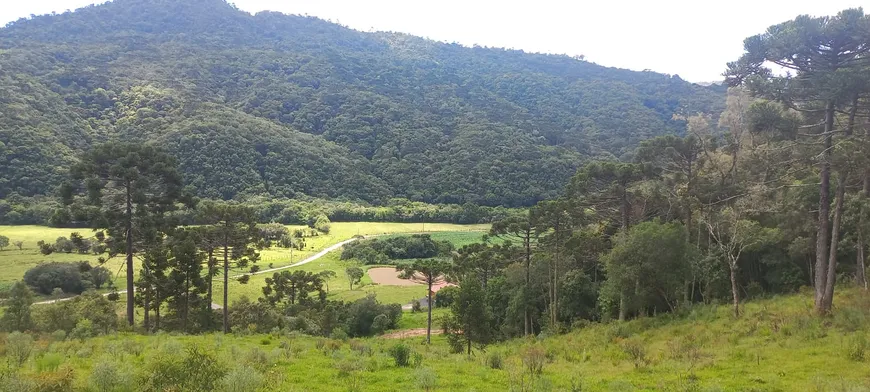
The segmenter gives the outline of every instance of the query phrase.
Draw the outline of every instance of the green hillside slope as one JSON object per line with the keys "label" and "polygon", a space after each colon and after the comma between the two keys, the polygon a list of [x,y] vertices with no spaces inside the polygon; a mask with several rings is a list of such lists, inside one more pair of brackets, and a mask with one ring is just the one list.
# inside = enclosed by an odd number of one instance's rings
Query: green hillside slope
{"label": "green hillside slope", "polygon": [[[385,196],[399,196],[421,201],[523,206],[555,194],[585,158],[619,156],[650,136],[681,132],[685,124],[673,114],[720,113],[724,100],[721,88],[692,85],[675,76],[608,68],[574,58],[441,43],[402,34],[358,32],[320,19],[274,13],[247,14],[220,0],[118,0],[68,13],[21,20],[0,29],[0,83],[12,93],[0,100],[0,140],[5,146],[0,161],[0,198],[13,192],[25,195],[45,194],[58,180],[51,174],[86,144],[113,138],[165,143],[184,161],[215,161],[235,156],[246,161],[229,175],[210,179],[210,186],[198,188],[203,195],[229,198],[241,193],[291,197],[299,193],[380,201]],[[181,144],[188,136],[161,138],[176,131],[187,133],[193,127],[231,135],[195,155]],[[204,111],[234,118],[225,124],[202,121]],[[204,175],[186,167],[187,181],[200,186]],[[282,149],[295,157],[257,158]],[[238,177],[258,165],[260,176]],[[28,153],[27,148],[43,149],[42,155]],[[290,145],[305,146],[305,155]],[[337,186],[346,177],[355,181]]]}

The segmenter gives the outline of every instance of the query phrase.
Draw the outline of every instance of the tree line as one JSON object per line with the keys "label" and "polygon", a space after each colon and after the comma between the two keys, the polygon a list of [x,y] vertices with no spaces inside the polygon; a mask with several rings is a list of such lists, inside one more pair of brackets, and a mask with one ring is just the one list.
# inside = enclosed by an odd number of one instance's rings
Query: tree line
{"label": "tree line", "polygon": [[[589,162],[572,177],[560,197],[538,203],[527,214],[493,223],[491,235],[508,240],[502,244],[483,243],[461,248],[453,258],[454,279],[460,286],[451,292],[453,313],[445,323],[454,335],[455,349],[517,336],[556,332],[594,320],[621,320],[664,312],[681,314],[697,303],[729,302],[735,317],[740,317],[743,300],[794,291],[805,285],[814,288],[814,310],[821,318],[831,314],[838,284],[854,284],[867,290],[867,237],[870,219],[870,18],[861,9],[850,9],[828,17],[800,16],[745,40],[745,53],[725,71],[729,88],[726,107],[717,121],[705,113],[688,116],[685,136],[664,136],[646,140],[624,160]],[[777,74],[769,66],[784,67],[788,72]]]}

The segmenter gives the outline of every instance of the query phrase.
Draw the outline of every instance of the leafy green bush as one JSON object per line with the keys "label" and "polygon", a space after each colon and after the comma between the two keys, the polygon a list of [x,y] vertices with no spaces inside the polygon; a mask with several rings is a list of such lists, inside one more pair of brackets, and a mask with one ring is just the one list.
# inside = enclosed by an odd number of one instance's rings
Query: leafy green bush
{"label": "leafy green bush", "polygon": [[50,371],[56,371],[64,361],[64,357],[57,353],[50,352],[43,355],[36,359],[36,365],[37,371],[41,372]]}
{"label": "leafy green bush", "polygon": [[232,369],[224,376],[220,379],[218,391],[227,392],[252,392],[256,391],[262,387],[264,383],[264,376],[251,367],[245,366],[241,366]]}
{"label": "leafy green bush", "polygon": [[850,360],[858,362],[864,361],[866,357],[866,353],[868,346],[868,342],[866,338],[863,334],[854,334],[850,339],[848,343],[847,350],[847,356]]}
{"label": "leafy green bush", "polygon": [[647,352],[645,346],[641,342],[634,340],[625,340],[621,345],[623,352],[628,355],[635,367],[638,368],[649,365],[650,361],[647,356]]}
{"label": "leafy green bush", "polygon": [[487,365],[492,369],[502,369],[504,365],[503,357],[501,353],[497,351],[491,351],[487,357],[486,361]]}
{"label": "leafy green bush", "polygon": [[414,373],[415,384],[421,389],[425,391],[431,391],[435,389],[437,385],[437,376],[434,370],[430,368],[418,368]]}
{"label": "leafy green bush", "polygon": [[198,392],[209,392],[215,390],[227,372],[224,366],[210,353],[195,345],[190,345],[183,356],[176,353],[168,353],[164,352],[147,362],[139,379],[139,383],[144,391],[151,391],[180,390]]}
{"label": "leafy green bush", "polygon": [[69,337],[73,339],[77,339],[84,340],[95,336],[94,326],[92,321],[88,319],[80,319],[77,324],[75,328],[70,332]]}
{"label": "leafy green bush", "polygon": [[455,298],[458,296],[459,288],[455,286],[449,286],[441,289],[435,295],[435,301],[434,305],[439,308],[448,308],[455,302]]}
{"label": "leafy green bush", "polygon": [[116,360],[107,358],[99,361],[95,364],[89,376],[88,381],[89,386],[95,390],[101,392],[124,392],[134,390],[133,385],[133,378],[130,372],[124,371]]}
{"label": "leafy green bush", "polygon": [[393,359],[397,367],[408,367],[410,364],[411,349],[403,343],[398,343],[390,348],[388,352]]}
{"label": "leafy green bush", "polygon": [[[345,315],[346,318],[345,327],[347,334],[351,337],[357,337],[370,336],[376,332],[372,328],[377,326],[379,330],[395,329],[402,315],[401,305],[397,304],[380,304],[377,300],[375,296],[371,295],[364,298],[360,299],[352,303],[347,307]],[[387,321],[379,321],[376,326],[374,320],[380,315],[386,315]]]}
{"label": "leafy green bush", "polygon": [[521,351],[521,360],[526,371],[532,376],[537,376],[541,374],[546,360],[546,352],[540,345],[529,345]]}
{"label": "leafy green bush", "polygon": [[15,366],[20,367],[29,359],[34,347],[34,343],[33,339],[30,335],[15,331],[6,336],[6,354],[10,361]]}
{"label": "leafy green bush", "polygon": [[60,288],[65,293],[81,294],[88,286],[83,278],[80,263],[70,263],[52,262],[40,264],[26,271],[24,277],[24,281],[35,290],[39,293],[46,295],[50,295],[56,288]]}

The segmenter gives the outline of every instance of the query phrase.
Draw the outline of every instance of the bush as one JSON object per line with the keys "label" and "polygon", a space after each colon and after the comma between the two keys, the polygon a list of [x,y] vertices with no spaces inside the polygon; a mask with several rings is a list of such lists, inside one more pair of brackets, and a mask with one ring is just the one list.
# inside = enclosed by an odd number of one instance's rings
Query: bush
{"label": "bush", "polygon": [[496,351],[492,351],[488,356],[486,360],[488,366],[492,369],[503,369],[503,358],[500,352]]}
{"label": "bush", "polygon": [[257,371],[251,367],[244,366],[233,369],[220,380],[218,390],[226,392],[254,392],[261,388],[264,383],[264,377]]}
{"label": "bush", "polygon": [[20,367],[28,360],[33,350],[34,343],[32,338],[30,335],[15,331],[6,336],[6,354],[13,365]]}
{"label": "bush", "polygon": [[49,352],[36,359],[36,365],[37,371],[41,372],[50,371],[56,371],[60,366],[63,362],[64,358],[62,355],[55,353]]}
{"label": "bush", "polygon": [[187,348],[183,357],[176,352],[164,353],[154,358],[145,366],[145,370],[141,375],[140,383],[144,391],[155,391],[178,390],[198,392],[208,392],[216,389],[226,373],[225,369],[221,363],[211,354],[194,345]]}
{"label": "bush", "polygon": [[91,388],[97,391],[102,392],[129,391],[133,390],[133,382],[132,375],[128,372],[120,370],[118,362],[110,359],[104,359],[95,364],[88,379],[88,383]]}
{"label": "bush", "polygon": [[640,342],[631,340],[627,340],[622,343],[621,347],[624,353],[626,353],[634,364],[635,368],[639,368],[648,365],[650,362],[647,356],[646,348]]}
{"label": "bush", "polygon": [[23,280],[37,292],[46,295],[51,295],[56,288],[60,289],[65,293],[81,294],[87,288],[82,276],[79,263],[68,263],[53,262],[40,264],[26,271]]}
{"label": "bush", "polygon": [[25,331],[31,329],[33,326],[31,315],[31,306],[33,302],[33,294],[24,282],[18,281],[10,288],[10,297],[5,304],[7,307],[0,321],[0,327],[6,331]]}
{"label": "bush", "polygon": [[276,327],[281,328],[283,320],[281,315],[275,308],[264,303],[251,301],[249,298],[243,296],[232,304],[229,309],[229,315],[230,323],[235,329],[240,328],[245,328],[252,325],[255,326],[255,332],[263,333],[267,333]]}
{"label": "bush", "polygon": [[71,368],[64,368],[53,372],[44,372],[37,375],[35,379],[35,390],[41,392],[65,392],[74,390],[72,386],[75,380],[75,374]]}
{"label": "bush", "polygon": [[409,347],[403,343],[398,343],[389,349],[389,354],[394,360],[396,367],[408,367],[410,364],[410,359],[411,351]]}
{"label": "bush", "polygon": [[388,329],[390,322],[389,318],[384,314],[380,314],[374,318],[371,329],[372,334],[381,334]]}
{"label": "bush", "polygon": [[51,333],[51,340],[54,342],[58,342],[63,341],[65,340],[67,335],[66,331],[62,330],[57,330]]}
{"label": "bush", "polygon": [[416,385],[421,389],[425,391],[430,391],[434,390],[437,385],[437,376],[433,369],[427,368],[421,368],[414,371],[414,376]]}
{"label": "bush", "polygon": [[857,334],[852,336],[848,343],[847,350],[847,355],[849,359],[853,361],[860,362],[864,361],[866,357],[866,351],[868,347],[868,343],[866,337],[862,334]]}
{"label": "bush", "polygon": [[449,286],[443,288],[436,293],[435,297],[435,301],[434,305],[439,308],[448,308],[454,303],[459,291],[459,288],[455,286]]}
{"label": "bush", "polygon": [[377,300],[375,296],[371,295],[365,298],[359,299],[348,306],[346,313],[346,331],[350,337],[357,337],[370,336],[375,333],[373,329],[375,318],[381,315],[386,315],[387,321],[379,321],[377,327],[382,328],[384,330],[396,328],[402,315],[401,305],[397,304],[380,304]]}
{"label": "bush", "polygon": [[76,324],[75,328],[70,332],[69,337],[72,339],[78,339],[83,340],[94,337],[96,335],[94,331],[94,326],[92,321],[88,319],[80,319]]}
{"label": "bush", "polygon": [[546,360],[546,352],[541,346],[533,345],[525,348],[521,353],[521,358],[523,365],[528,373],[533,376],[537,376],[541,374]]}

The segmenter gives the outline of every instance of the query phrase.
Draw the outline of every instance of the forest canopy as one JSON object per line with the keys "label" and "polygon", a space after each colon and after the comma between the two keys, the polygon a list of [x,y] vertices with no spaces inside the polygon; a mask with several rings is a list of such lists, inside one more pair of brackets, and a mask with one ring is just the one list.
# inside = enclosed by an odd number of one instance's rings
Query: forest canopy
{"label": "forest canopy", "polygon": [[643,140],[659,135],[684,133],[686,115],[702,112],[717,116],[724,104],[724,87],[692,85],[676,76],[608,68],[571,57],[436,42],[403,34],[358,32],[317,18],[266,12],[250,15],[220,0],[119,0],[66,13],[19,20],[0,29],[0,187],[0,197],[51,195],[77,154],[104,141],[153,143],[165,148],[179,161],[185,182],[204,198],[235,199],[253,196],[338,198],[382,204],[394,196],[423,202],[518,207],[556,196],[566,181],[589,158],[621,158]]}

